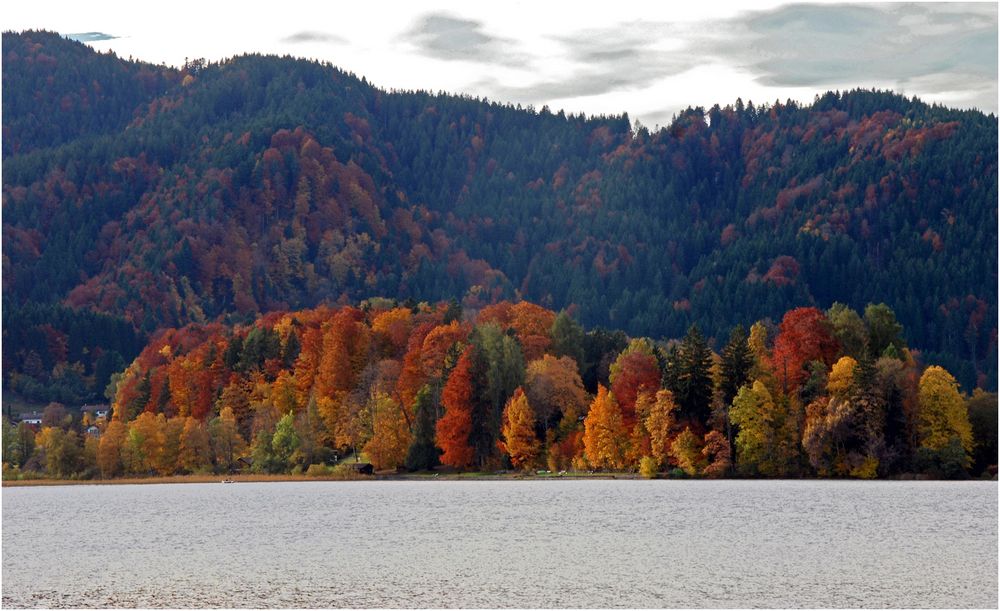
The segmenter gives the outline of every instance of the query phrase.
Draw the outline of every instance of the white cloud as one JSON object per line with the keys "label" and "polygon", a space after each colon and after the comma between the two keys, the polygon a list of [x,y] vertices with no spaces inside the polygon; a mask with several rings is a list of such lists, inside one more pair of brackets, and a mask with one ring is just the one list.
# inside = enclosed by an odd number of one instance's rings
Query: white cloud
{"label": "white cloud", "polygon": [[783,4],[771,1],[735,4],[730,2],[654,3],[625,0],[613,3],[513,1],[500,5],[449,0],[415,3],[402,0],[328,5],[287,0],[278,12],[263,2],[244,2],[237,11],[227,4],[178,0],[152,20],[127,4],[82,4],[77,2],[37,0],[5,7],[4,29],[44,28],[64,32],[113,32],[122,38],[89,42],[96,48],[159,63],[179,65],[189,56],[215,60],[246,52],[289,54],[324,59],[386,88],[442,90],[591,114],[627,113],[649,125],[662,122],[687,105],[731,104],[737,97],[759,101],[791,98],[807,103],[824,90],[874,86],[893,89],[949,105],[997,111],[997,4]]}

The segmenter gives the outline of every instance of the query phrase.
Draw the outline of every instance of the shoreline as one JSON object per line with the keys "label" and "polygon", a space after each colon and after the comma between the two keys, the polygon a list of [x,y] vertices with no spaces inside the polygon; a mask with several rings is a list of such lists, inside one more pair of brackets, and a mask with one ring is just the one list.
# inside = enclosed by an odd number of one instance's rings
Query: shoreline
{"label": "shoreline", "polygon": [[560,476],[555,474],[545,475],[514,473],[484,474],[474,472],[438,474],[424,473],[402,474],[389,473],[366,476],[345,477],[339,476],[315,476],[284,474],[238,474],[226,476],[202,475],[183,475],[158,477],[79,480],[53,479],[2,480],[2,487],[66,486],[83,485],[144,485],[167,484],[222,483],[225,479],[237,483],[296,482],[315,482],[390,481],[463,481],[582,480],[594,479],[607,480],[632,480],[643,479],[636,473],[577,473]]}
{"label": "shoreline", "polygon": [[[315,476],[284,474],[237,474],[228,476],[200,475],[183,475],[158,477],[81,480],[47,479],[15,480],[2,480],[2,488],[12,487],[80,486],[89,485],[103,486],[126,485],[187,484],[222,483],[224,479],[236,483],[305,482],[408,481],[541,481],[564,480],[642,480],[638,473],[576,473],[563,475],[553,474],[493,473],[418,473],[388,473],[353,477],[331,476]],[[925,477],[895,478],[864,480],[849,478],[792,478],[803,481],[950,481],[954,480],[936,480]],[[676,478],[662,477],[653,479],[664,481],[776,481],[766,478]],[[975,481],[998,482],[997,477],[989,478],[972,478],[954,481]]]}

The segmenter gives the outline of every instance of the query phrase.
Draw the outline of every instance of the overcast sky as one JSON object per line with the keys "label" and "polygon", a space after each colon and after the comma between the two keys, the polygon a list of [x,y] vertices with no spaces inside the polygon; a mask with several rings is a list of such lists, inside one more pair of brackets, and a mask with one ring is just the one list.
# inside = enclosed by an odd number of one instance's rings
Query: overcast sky
{"label": "overcast sky", "polygon": [[223,2],[177,0],[152,4],[104,2],[24,0],[6,3],[0,18],[4,30],[49,29],[82,40],[96,48],[156,63],[179,65],[188,57],[216,60],[247,52],[276,53],[327,60],[384,88],[441,90],[569,112],[616,114],[624,112],[650,127],[667,124],[673,114],[688,106],[734,103],[737,97],[757,103],[790,98],[809,103],[817,92],[858,87],[887,88],[951,106],[997,112],[997,3],[854,4],[757,2],[653,2],[423,1],[302,2],[298,0]]}

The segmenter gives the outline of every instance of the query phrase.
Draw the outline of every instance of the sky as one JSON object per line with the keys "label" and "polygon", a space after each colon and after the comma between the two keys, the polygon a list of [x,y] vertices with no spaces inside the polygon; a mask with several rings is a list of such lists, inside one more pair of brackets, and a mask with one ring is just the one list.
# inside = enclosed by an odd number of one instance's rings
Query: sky
{"label": "sky", "polygon": [[649,128],[669,124],[671,117],[688,106],[731,105],[737,98],[758,103],[790,99],[808,103],[824,91],[878,87],[954,107],[998,112],[997,3],[896,3],[882,4],[747,2],[526,1],[478,2],[441,0],[427,1],[304,2],[300,0],[223,2],[174,0],[140,8],[140,3],[31,0],[8,2],[0,13],[2,30],[47,29],[78,39],[101,51],[114,50],[119,56],[178,66],[188,58],[219,60],[251,51],[326,60],[383,88],[441,91],[590,115],[626,113]]}

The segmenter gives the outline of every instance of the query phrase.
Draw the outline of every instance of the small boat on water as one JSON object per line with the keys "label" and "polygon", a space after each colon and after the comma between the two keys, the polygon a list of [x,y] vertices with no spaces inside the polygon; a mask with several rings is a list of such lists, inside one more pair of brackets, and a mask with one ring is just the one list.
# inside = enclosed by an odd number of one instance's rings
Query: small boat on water
{"label": "small boat on water", "polygon": [[226,484],[230,484],[235,483],[235,480],[225,479],[221,481],[221,483]]}

